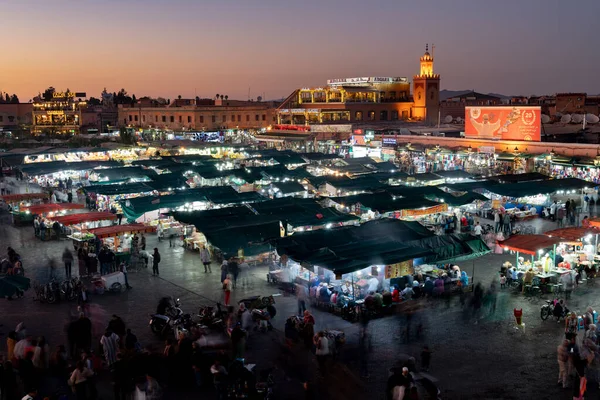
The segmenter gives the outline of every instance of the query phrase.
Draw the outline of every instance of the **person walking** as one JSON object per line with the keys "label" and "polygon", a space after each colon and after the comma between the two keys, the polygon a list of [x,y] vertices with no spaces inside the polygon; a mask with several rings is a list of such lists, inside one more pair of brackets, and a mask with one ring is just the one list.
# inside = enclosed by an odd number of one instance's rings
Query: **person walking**
{"label": "person walking", "polygon": [[67,280],[72,278],[72,266],[74,257],[73,256],[72,252],[67,248],[65,248],[64,253],[63,251],[62,257],[65,267],[65,277]]}
{"label": "person walking", "polygon": [[498,211],[494,213],[494,219],[495,233],[498,233],[501,229],[501,219],[500,212]]}
{"label": "person walking", "polygon": [[142,232],[140,242],[140,247],[142,251],[145,251],[146,249],[146,238],[144,234]]}
{"label": "person walking", "polygon": [[128,281],[127,264],[128,263],[122,262],[120,265],[120,269],[123,274],[125,282],[126,288],[126,289],[130,289],[133,288],[129,285]]}
{"label": "person walking", "polygon": [[301,284],[296,284],[297,306],[298,304],[298,316],[303,316],[303,315],[307,308],[306,307],[306,301],[309,296],[308,295],[308,290],[306,286]]}
{"label": "person walking", "polygon": [[244,260],[246,259],[242,259],[240,264],[239,265],[239,278],[243,287],[250,286],[250,282],[249,278],[250,274],[250,268],[249,264]]}
{"label": "person walking", "polygon": [[224,282],[227,277],[228,271],[228,261],[224,259],[222,262],[221,267],[221,276],[220,281],[223,282]]}
{"label": "person walking", "polygon": [[69,384],[74,387],[74,391],[76,395],[77,400],[87,400],[87,379],[92,377],[93,372],[86,368],[84,362],[80,360],[77,362],[77,366],[71,375],[69,380]]}
{"label": "person walking", "polygon": [[229,261],[228,266],[228,272],[231,276],[233,283],[233,287],[236,288],[237,284],[237,280],[239,273],[239,268],[238,259],[232,257]]}
{"label": "person walking", "polygon": [[561,343],[557,348],[557,359],[559,367],[558,384],[562,384],[562,387],[565,388],[567,387],[567,381],[569,376],[568,372],[569,354],[569,350],[568,348],[569,344],[569,340],[564,339]]}
{"label": "person walking", "polygon": [[232,275],[228,274],[223,282],[224,298],[224,302],[225,306],[229,306],[231,293],[233,286]]}
{"label": "person walking", "polygon": [[326,365],[327,359],[329,355],[329,341],[327,337],[325,337],[325,333],[323,331],[319,331],[317,335],[314,338],[314,344],[316,348],[316,352],[315,352],[319,366],[320,371],[323,375],[326,371]]}
{"label": "person walking", "polygon": [[200,250],[200,255],[201,261],[204,265],[205,273],[212,273],[211,266],[211,256],[209,251],[206,246],[203,246]]}
{"label": "person walking", "polygon": [[153,259],[153,276],[159,276],[159,264],[161,260],[161,258],[158,248],[154,248]]}
{"label": "person walking", "polygon": [[[552,221],[556,221],[557,202],[555,200],[550,207],[550,216],[552,220]],[[567,205],[567,214],[569,211],[569,209]]]}

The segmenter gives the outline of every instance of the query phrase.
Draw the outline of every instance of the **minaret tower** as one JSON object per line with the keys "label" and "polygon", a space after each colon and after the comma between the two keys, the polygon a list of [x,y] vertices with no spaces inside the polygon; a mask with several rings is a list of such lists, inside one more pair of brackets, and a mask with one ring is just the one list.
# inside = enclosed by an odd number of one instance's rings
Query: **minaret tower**
{"label": "minaret tower", "polygon": [[437,124],[439,111],[440,107],[439,102],[440,80],[440,75],[434,73],[434,61],[433,57],[429,52],[429,47],[426,43],[426,50],[424,54],[420,59],[420,74],[413,76],[413,92],[414,104],[412,114],[413,118],[420,119],[429,124]]}

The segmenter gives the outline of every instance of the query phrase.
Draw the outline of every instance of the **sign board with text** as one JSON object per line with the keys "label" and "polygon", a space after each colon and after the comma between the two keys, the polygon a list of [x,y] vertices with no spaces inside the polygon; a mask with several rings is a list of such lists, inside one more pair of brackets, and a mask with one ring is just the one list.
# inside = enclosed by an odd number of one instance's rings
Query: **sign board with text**
{"label": "sign board with text", "polygon": [[468,138],[514,140],[525,141],[541,141],[541,107],[537,106],[487,106],[483,107],[473,106],[467,106],[465,109],[465,136]]}

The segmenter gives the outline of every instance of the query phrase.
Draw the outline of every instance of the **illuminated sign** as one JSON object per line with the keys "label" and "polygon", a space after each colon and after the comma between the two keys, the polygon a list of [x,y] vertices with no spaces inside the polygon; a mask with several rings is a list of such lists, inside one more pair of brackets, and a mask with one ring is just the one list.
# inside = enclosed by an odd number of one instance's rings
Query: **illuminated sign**
{"label": "illuminated sign", "polygon": [[75,97],[75,93],[73,92],[54,92],[53,94],[53,98],[73,98]]}
{"label": "illuminated sign", "polygon": [[447,211],[448,205],[444,203],[444,204],[437,205],[432,207],[420,209],[414,209],[408,210],[410,209],[401,210],[401,217],[415,217],[432,214],[441,213]]}
{"label": "illuminated sign", "polygon": [[335,125],[323,124],[325,125],[311,125],[310,128],[312,132],[329,133],[346,133],[352,131],[352,125],[347,124],[343,124]]}
{"label": "illuminated sign", "polygon": [[465,109],[465,136],[483,139],[499,139],[508,140],[541,141],[541,107],[537,106],[511,106],[471,107],[467,106]]}
{"label": "illuminated sign", "polygon": [[319,109],[304,109],[300,108],[298,109],[279,109],[278,112],[284,114],[290,114],[290,113],[294,114],[313,113],[319,113]]}
{"label": "illuminated sign", "polygon": [[63,115],[66,113],[63,111],[47,111],[47,114],[50,115]]}
{"label": "illuminated sign", "polygon": [[407,77],[358,77],[354,78],[343,78],[331,79],[327,81],[327,84],[331,86],[348,85],[366,84],[383,83],[393,83],[408,82]]}
{"label": "illuminated sign", "polygon": [[397,139],[395,138],[388,138],[384,137],[382,140],[383,144],[386,145],[396,145],[397,143]]}

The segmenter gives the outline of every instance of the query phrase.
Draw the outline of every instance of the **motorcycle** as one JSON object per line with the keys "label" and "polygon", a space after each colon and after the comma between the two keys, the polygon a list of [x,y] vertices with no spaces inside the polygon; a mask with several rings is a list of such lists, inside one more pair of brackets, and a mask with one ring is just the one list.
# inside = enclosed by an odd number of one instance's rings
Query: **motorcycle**
{"label": "motorcycle", "polygon": [[165,337],[169,332],[174,331],[176,326],[180,321],[184,314],[180,307],[179,298],[171,305],[171,299],[167,298],[163,298],[159,304],[156,314],[151,314],[150,317],[149,325],[152,331],[156,334]]}
{"label": "motorcycle", "polygon": [[253,296],[239,301],[238,304],[242,304],[243,303],[248,310],[259,309],[263,309],[270,305],[275,304],[275,300],[273,295],[268,296]]}
{"label": "motorcycle", "polygon": [[220,330],[225,328],[225,322],[224,324],[226,313],[221,309],[221,305],[217,302],[216,308],[211,306],[206,306],[200,307],[198,314],[199,320],[199,324],[205,327],[212,328]]}
{"label": "motorcycle", "polygon": [[[540,316],[542,320],[547,320],[550,316],[554,316],[556,306],[559,302],[558,298],[553,300],[546,300],[546,304],[542,305],[540,312]],[[567,307],[563,305],[561,315],[557,318],[561,319],[565,319],[570,312]]]}
{"label": "motorcycle", "polygon": [[65,297],[69,301],[73,301],[77,299],[78,295],[77,288],[79,288],[81,284],[78,278],[73,278],[68,280],[63,281],[61,285],[61,291]]}

